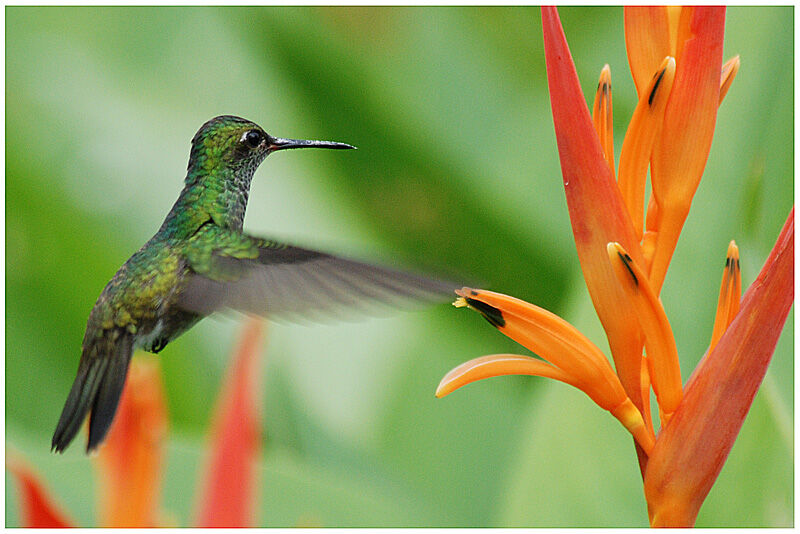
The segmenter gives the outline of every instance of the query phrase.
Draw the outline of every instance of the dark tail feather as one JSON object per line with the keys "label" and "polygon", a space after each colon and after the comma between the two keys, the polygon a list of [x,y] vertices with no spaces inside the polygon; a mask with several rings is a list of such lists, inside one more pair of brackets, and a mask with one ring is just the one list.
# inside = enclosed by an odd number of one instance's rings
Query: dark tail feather
{"label": "dark tail feather", "polygon": [[90,420],[88,445],[87,452],[94,450],[104,439],[113,421],[125,382],[132,352],[132,338],[125,335],[118,343],[118,350],[111,360],[93,404]]}
{"label": "dark tail feather", "polygon": [[132,352],[132,336],[125,331],[114,341],[110,340],[112,333],[86,350],[81,360],[76,378],[71,389],[56,428],[52,441],[52,451],[63,452],[79,431],[87,413],[91,410],[89,437],[87,452],[93,450],[104,438],[113,420],[125,381]]}

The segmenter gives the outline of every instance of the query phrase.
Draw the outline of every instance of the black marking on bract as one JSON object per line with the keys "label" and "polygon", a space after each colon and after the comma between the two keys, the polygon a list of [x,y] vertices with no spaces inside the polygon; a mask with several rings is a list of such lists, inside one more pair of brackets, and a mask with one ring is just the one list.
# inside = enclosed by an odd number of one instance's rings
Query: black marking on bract
{"label": "black marking on bract", "polygon": [[657,79],[652,89],[648,98],[648,105],[652,106],[655,94],[659,87],[665,73],[666,69],[662,69],[657,75]]}
{"label": "black marking on bract", "polygon": [[636,286],[638,286],[638,279],[635,274],[630,264],[632,263],[632,258],[626,253],[624,254],[618,251],[618,255],[622,260],[625,267],[628,271]]}
{"label": "black marking on bract", "polygon": [[475,290],[471,290],[470,293],[473,296],[478,296],[478,292]]}
{"label": "black marking on bract", "polygon": [[478,300],[467,297],[464,297],[468,305],[480,313],[492,325],[497,328],[504,327],[506,322],[500,310],[490,305]]}
{"label": "black marking on bract", "polygon": [[731,263],[731,257],[727,257],[726,260],[725,267],[728,268],[730,267]]}

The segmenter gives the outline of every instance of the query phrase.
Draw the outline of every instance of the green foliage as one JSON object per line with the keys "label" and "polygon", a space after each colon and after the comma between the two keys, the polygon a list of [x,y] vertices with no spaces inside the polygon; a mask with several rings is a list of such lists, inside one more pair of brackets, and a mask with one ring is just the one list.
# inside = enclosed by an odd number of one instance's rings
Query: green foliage
{"label": "green foliage", "polygon": [[[601,347],[606,346],[580,274],[563,193],[548,98],[539,13],[536,8],[56,8],[6,7],[6,446],[23,451],[76,520],[90,524],[94,517],[93,471],[79,443],[60,458],[48,453],[51,434],[76,369],[85,322],[96,297],[119,265],[155,232],[181,189],[191,136],[204,121],[219,114],[236,114],[255,121],[275,136],[337,140],[359,146],[357,152],[297,151],[271,156],[255,176],[245,228],[251,233],[385,263],[444,273],[539,304],[573,322]],[[646,526],[647,518],[634,451],[625,431],[586,397],[562,384],[523,377],[493,378],[436,401],[432,394],[442,375],[462,361],[491,352],[526,352],[474,315],[443,304],[428,310],[345,324],[269,327],[264,384],[265,442],[261,466],[259,522],[266,526]],[[743,65],[721,108],[710,159],[665,283],[663,301],[675,333],[685,378],[707,347],[727,243],[735,238],[741,249],[745,287],[754,279],[793,203],[793,8],[731,8],[727,10],[725,59],[740,53]],[[737,443],[700,516],[698,526],[792,526],[793,335],[788,326]],[[169,402],[171,434],[161,507],[181,525],[191,525],[193,491],[203,459],[210,407],[238,332],[237,316],[205,320],[161,353]],[[583,86],[590,98],[604,62],[612,67],[617,155],[635,102],[625,51],[620,8],[564,8],[560,13]],[[13,486],[6,475],[6,525],[18,525]]]}

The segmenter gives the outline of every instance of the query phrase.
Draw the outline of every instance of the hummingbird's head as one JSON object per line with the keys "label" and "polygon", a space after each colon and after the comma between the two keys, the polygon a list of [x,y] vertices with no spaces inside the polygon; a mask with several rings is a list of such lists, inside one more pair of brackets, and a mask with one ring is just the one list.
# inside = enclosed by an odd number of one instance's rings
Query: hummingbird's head
{"label": "hummingbird's head", "polygon": [[192,145],[188,169],[187,181],[193,180],[197,174],[214,174],[220,171],[233,171],[236,176],[250,178],[258,166],[270,153],[280,150],[295,148],[314,148],[350,149],[355,147],[343,143],[277,138],[268,134],[255,123],[236,116],[224,115],[214,118],[203,124],[192,140]]}

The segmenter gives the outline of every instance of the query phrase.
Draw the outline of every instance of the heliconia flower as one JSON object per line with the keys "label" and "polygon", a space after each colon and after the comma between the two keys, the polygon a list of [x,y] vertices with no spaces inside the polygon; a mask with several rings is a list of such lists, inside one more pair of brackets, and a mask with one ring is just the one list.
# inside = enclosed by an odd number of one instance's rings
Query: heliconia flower
{"label": "heliconia flower", "polygon": [[214,412],[212,423],[210,457],[204,491],[198,500],[197,527],[247,527],[254,525],[256,476],[255,463],[260,451],[260,418],[258,413],[260,385],[259,376],[260,360],[257,348],[263,336],[263,322],[253,319],[246,327],[232,367],[230,367]]}
{"label": "heliconia flower", "polygon": [[[604,66],[590,116],[555,7],[542,7],[546,62],[555,130],[571,223],[582,271],[593,303],[607,335],[617,373],[599,349],[570,324],[546,310],[507,295],[471,288],[459,290],[455,306],[476,309],[489,323],[542,358],[503,354],[475,358],[453,369],[442,380],[435,394],[440,398],[475,380],[509,374],[524,374],[555,379],[580,389],[602,408],[612,413],[634,436],[651,526],[690,526],[728,455],[763,377],[793,301],[793,209],[764,268],[740,304],[741,282],[738,247],[730,242],[709,350],[684,388],[673,331],[658,295],[685,219],[708,157],[717,110],[740,66],[738,55],[723,66],[721,56],[725,7],[656,7],[625,8],[626,45],[639,100],[626,133],[619,160],[618,181],[614,180],[613,144],[609,143],[611,116],[610,69]],[[660,415],[660,430],[655,429],[649,409],[652,386]],[[645,204],[648,166],[653,194]]]}
{"label": "heliconia flower", "polygon": [[659,435],[645,474],[644,487],[652,526],[692,526],[700,508],[724,464],[765,374],[794,298],[794,211],[793,208],[775,245],[757,278],[745,294],[739,311],[714,348],[710,349],[687,382],[684,398],[670,423]]}
{"label": "heliconia flower", "polygon": [[[105,527],[124,527],[135,528],[165,526],[158,505],[167,431],[166,403],[158,359],[138,356],[133,358],[116,417],[105,442],[99,448],[95,460],[99,484],[98,525]],[[211,435],[211,459],[204,489],[198,500],[197,515],[198,526],[252,526],[254,522],[254,489],[260,427],[257,405],[258,348],[262,338],[262,320],[252,319],[248,323],[217,403]],[[20,485],[21,522],[23,527],[76,527],[46,490],[39,477],[19,456],[8,454],[7,467]]]}

